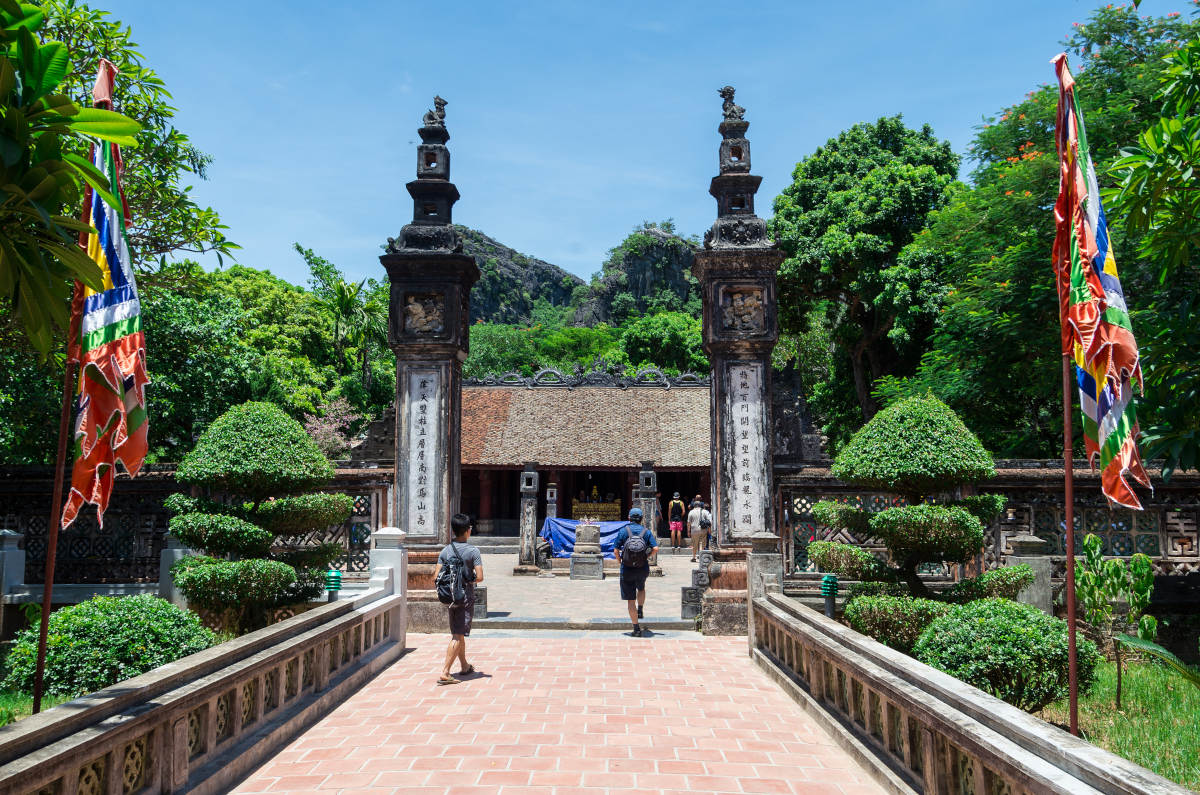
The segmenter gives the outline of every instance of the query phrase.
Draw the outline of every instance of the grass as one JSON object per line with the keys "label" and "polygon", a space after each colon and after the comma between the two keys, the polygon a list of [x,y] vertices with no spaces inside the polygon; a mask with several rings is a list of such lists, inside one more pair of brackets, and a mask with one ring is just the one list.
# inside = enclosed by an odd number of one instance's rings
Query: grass
{"label": "grass", "polygon": [[[1079,723],[1082,735],[1092,743],[1189,788],[1200,790],[1200,690],[1169,670],[1155,663],[1132,663],[1125,666],[1122,684],[1122,710],[1115,710],[1116,666],[1106,661],[1098,670],[1098,683],[1090,694],[1079,696]],[[1068,703],[1065,699],[1048,706],[1040,716],[1047,721],[1064,726],[1068,724]]]}
{"label": "grass", "polygon": [[[6,710],[11,710],[17,720],[29,716],[32,712],[32,694],[5,690],[0,690],[0,715]],[[68,697],[44,695],[42,703],[43,710],[70,700]]]}

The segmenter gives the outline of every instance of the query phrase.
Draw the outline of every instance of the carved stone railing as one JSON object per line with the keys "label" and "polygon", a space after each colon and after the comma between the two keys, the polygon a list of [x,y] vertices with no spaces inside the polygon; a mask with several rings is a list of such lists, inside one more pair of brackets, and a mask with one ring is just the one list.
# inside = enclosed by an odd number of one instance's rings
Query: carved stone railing
{"label": "carved stone railing", "polygon": [[1183,794],[1188,790],[1126,760],[1098,748],[950,676],[882,645],[782,595],[777,585],[767,585],[765,594],[752,600],[751,655],[798,703],[813,715],[892,792],[914,792],[932,795],[1020,795],[1104,793],[1124,795]]}
{"label": "carved stone railing", "polygon": [[171,792],[227,792],[244,775],[404,652],[407,624],[403,568],[376,568],[368,590],[354,599],[330,603],[0,729],[0,795],[108,795]]}

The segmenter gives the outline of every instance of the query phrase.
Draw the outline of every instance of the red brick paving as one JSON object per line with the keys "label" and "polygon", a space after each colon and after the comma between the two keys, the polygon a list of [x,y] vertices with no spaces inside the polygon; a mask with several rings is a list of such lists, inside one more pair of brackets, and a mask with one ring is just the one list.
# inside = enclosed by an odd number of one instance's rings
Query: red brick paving
{"label": "red brick paving", "polygon": [[568,639],[549,632],[539,637],[488,637],[469,640],[469,658],[488,675],[445,688],[434,684],[446,643],[445,636],[408,635],[413,650],[267,762],[235,791],[244,795],[327,792],[360,795],[375,793],[494,795],[594,795],[623,792],[684,792],[864,795],[883,792],[805,713],[748,661],[745,638],[632,638],[619,633]]}

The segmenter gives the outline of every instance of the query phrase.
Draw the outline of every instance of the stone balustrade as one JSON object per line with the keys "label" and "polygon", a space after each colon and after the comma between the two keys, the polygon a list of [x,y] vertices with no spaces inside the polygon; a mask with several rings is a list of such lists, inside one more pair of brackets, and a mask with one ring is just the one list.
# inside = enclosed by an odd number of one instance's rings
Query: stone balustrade
{"label": "stone balustrade", "polygon": [[936,795],[1020,795],[1106,793],[1113,795],[1165,795],[1189,791],[1133,763],[1109,753],[946,674],[864,636],[783,595],[778,585],[770,584],[751,602],[751,657],[837,737],[891,792]]}
{"label": "stone balustrade", "polygon": [[228,792],[243,775],[404,653],[407,627],[405,569],[402,565],[374,569],[369,589],[354,598],[330,603],[0,729],[0,795],[130,795],[134,793]]}

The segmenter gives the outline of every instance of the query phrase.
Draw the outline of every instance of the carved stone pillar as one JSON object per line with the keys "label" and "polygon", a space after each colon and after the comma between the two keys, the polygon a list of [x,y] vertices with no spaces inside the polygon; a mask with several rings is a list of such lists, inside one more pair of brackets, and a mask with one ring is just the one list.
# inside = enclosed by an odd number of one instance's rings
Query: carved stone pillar
{"label": "carved stone pillar", "polygon": [[538,575],[540,571],[536,564],[536,539],[537,499],[539,478],[535,463],[528,462],[520,475],[521,506],[520,513],[519,559],[514,571],[514,575]]}
{"label": "carved stone pillar", "polygon": [[638,479],[638,498],[637,507],[640,507],[643,513],[643,525],[656,534],[658,531],[656,516],[658,505],[656,497],[657,487],[657,481],[653,461],[642,461]]}
{"label": "carved stone pillar", "polygon": [[745,135],[749,123],[743,119],[744,110],[733,102],[734,90],[727,86],[719,92],[725,101],[719,157],[720,174],[711,181],[710,192],[718,202],[718,218],[705,236],[704,249],[696,255],[694,273],[700,283],[703,306],[703,342],[712,365],[711,410],[712,447],[713,527],[718,549],[709,571],[711,582],[703,601],[702,618],[705,634],[741,634],[746,632],[746,556],[753,536],[776,533],[772,507],[771,352],[778,339],[776,291],[776,273],[785,256],[767,237],[766,222],[754,214],[754,198],[762,177],[750,175],[750,147]]}
{"label": "carved stone pillar", "polygon": [[417,178],[406,186],[414,201],[413,221],[402,229],[399,238],[389,238],[386,253],[379,258],[390,279],[389,343],[396,355],[396,429],[394,521],[406,534],[409,551],[410,600],[414,627],[436,629],[445,621],[434,592],[432,578],[439,549],[450,540],[449,519],[457,511],[460,482],[461,368],[468,351],[470,289],[480,276],[473,258],[462,253],[462,245],[452,225],[451,209],[460,194],[450,179],[444,99],[437,97],[434,110],[425,114],[419,133],[422,142],[417,148]]}
{"label": "carved stone pillar", "polygon": [[490,534],[493,530],[493,521],[495,514],[493,504],[493,492],[494,484],[492,470],[480,470],[480,500],[479,515],[476,519],[477,530],[482,534]]}
{"label": "carved stone pillar", "polygon": [[549,481],[546,488],[545,497],[545,514],[547,519],[553,518],[557,518],[558,484],[558,479],[555,473],[551,473]]}

